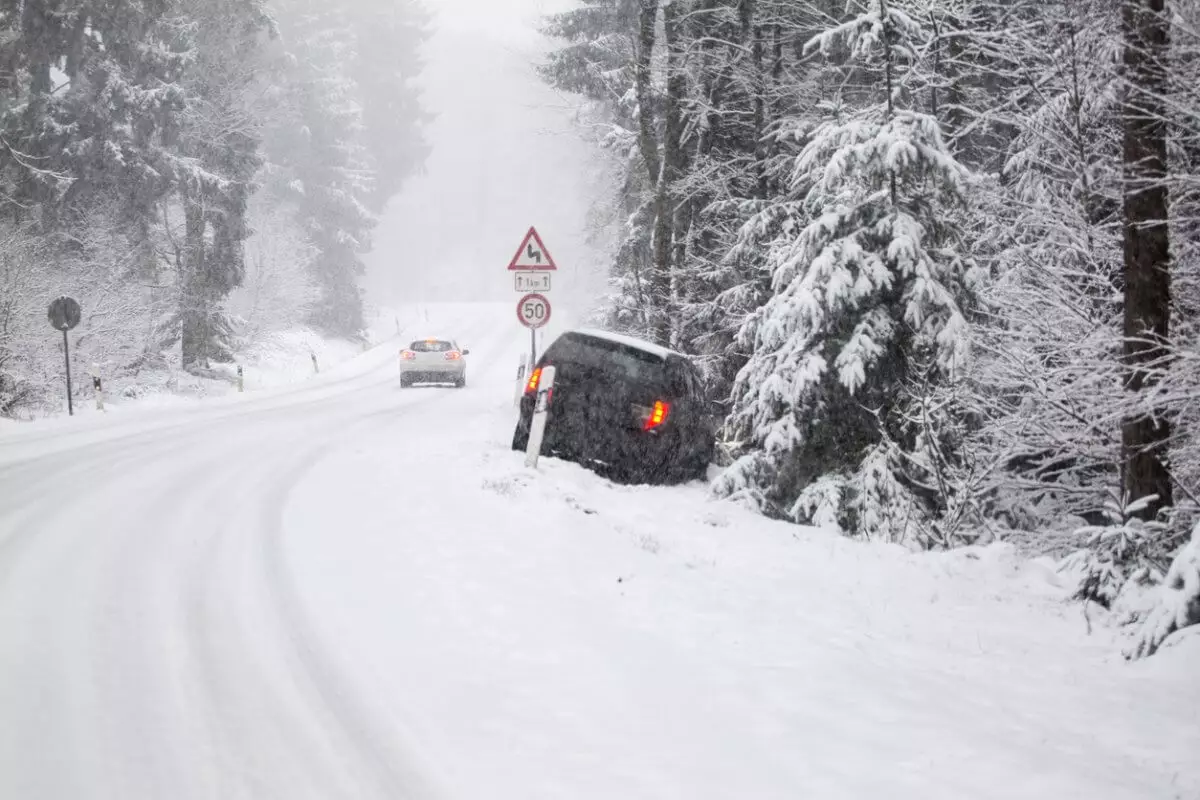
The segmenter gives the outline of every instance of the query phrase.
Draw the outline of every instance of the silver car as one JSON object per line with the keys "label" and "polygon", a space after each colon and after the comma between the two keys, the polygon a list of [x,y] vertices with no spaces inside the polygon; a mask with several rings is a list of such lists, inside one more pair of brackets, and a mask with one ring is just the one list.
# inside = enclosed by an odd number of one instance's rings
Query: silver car
{"label": "silver car", "polygon": [[470,351],[462,348],[452,339],[436,337],[414,340],[409,346],[400,352],[400,385],[406,388],[418,383],[428,383],[453,384],[460,389],[466,385],[466,357]]}

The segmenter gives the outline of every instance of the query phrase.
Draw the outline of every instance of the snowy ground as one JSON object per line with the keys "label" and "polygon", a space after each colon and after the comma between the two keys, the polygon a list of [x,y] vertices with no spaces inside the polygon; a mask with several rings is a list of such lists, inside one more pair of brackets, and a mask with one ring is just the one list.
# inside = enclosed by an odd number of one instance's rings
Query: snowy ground
{"label": "snowy ground", "polygon": [[1140,664],[1125,664],[1104,628],[1088,637],[1078,607],[1062,603],[1051,572],[999,548],[930,557],[849,542],[832,534],[771,523],[708,499],[701,485],[664,489],[614,487],[574,466],[547,460],[534,474],[511,451],[513,368],[527,341],[507,306],[441,309],[437,330],[456,332],[472,350],[467,389],[398,389],[393,348],[380,347],[303,384],[142,414],[36,424],[0,435],[0,797],[75,800],[79,798],[657,798],[1200,798],[1200,649],[1180,647]]}

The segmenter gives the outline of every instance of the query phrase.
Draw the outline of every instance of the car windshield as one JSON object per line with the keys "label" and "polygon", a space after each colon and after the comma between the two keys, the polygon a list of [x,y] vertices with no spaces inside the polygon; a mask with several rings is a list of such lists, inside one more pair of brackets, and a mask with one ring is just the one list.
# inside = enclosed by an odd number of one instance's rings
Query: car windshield
{"label": "car windshield", "polygon": [[419,340],[413,342],[410,347],[412,351],[420,353],[433,353],[446,352],[454,349],[452,342],[440,340]]}
{"label": "car windshield", "polygon": [[554,343],[547,353],[547,360],[557,366],[572,365],[611,376],[618,376],[636,382],[662,382],[666,363],[658,356],[621,343],[598,338],[568,334]]}

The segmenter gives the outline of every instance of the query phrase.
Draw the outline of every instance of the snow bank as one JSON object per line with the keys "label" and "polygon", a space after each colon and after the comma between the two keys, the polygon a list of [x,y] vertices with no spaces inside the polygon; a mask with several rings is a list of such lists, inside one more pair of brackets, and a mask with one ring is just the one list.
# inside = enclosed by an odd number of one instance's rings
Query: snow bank
{"label": "snow bank", "polygon": [[[1200,773],[1195,764],[1200,687],[1181,670],[1123,662],[1114,630],[1089,627],[1049,561],[1026,561],[1005,544],[932,555],[852,541],[831,532],[778,523],[707,498],[703,485],[662,488],[615,486],[574,465],[547,458],[532,472],[508,448],[514,416],[505,373],[464,393],[430,395],[428,408],[407,410],[316,464],[290,492],[282,524],[288,531],[287,571],[324,652],[384,718],[402,728],[403,750],[444,781],[443,796],[506,798],[852,798],[975,799],[1200,797]],[[349,509],[370,509],[346,525]]]}

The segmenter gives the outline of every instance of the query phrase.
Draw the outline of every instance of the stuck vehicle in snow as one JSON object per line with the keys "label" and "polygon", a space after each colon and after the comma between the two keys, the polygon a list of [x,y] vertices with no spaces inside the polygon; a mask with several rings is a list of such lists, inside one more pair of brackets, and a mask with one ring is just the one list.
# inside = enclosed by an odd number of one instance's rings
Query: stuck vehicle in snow
{"label": "stuck vehicle in snow", "polygon": [[459,347],[454,340],[446,338],[431,337],[412,341],[409,346],[400,352],[400,387],[409,387],[417,383],[450,383],[460,388],[466,386],[466,357],[470,351]]}
{"label": "stuck vehicle in snow", "polygon": [[531,371],[520,404],[520,414],[511,444],[515,451],[527,448],[538,387],[544,367],[555,366],[555,377],[542,452],[579,463],[607,477],[624,482],[671,483],[704,478],[714,454],[716,420],[707,401],[698,368],[683,355],[632,337],[604,331],[583,329],[567,332],[554,341]]}

